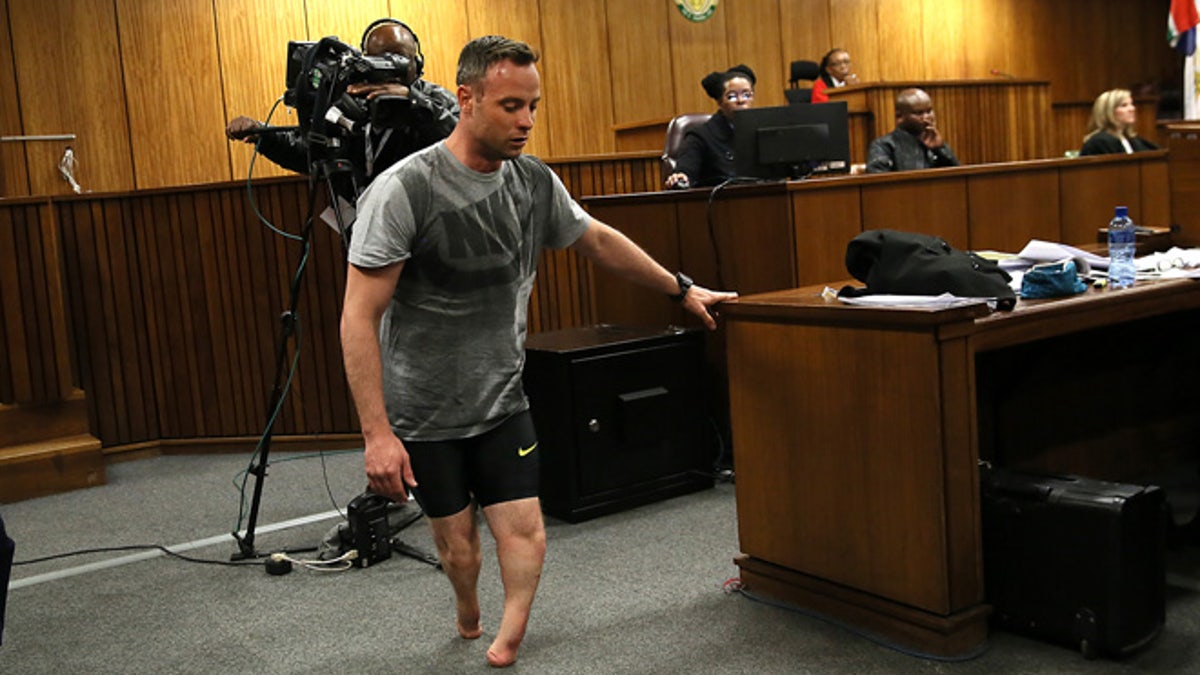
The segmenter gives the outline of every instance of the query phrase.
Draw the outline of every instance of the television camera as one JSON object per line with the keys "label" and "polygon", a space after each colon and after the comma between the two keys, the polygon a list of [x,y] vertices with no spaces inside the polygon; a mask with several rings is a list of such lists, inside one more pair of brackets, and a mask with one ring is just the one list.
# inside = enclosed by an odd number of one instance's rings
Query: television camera
{"label": "television camera", "polygon": [[412,60],[398,54],[366,55],[331,35],[316,42],[289,42],[288,49],[287,88],[283,102],[297,111],[299,131],[308,144],[310,168],[317,168],[318,162],[331,161],[338,164],[350,163],[359,178],[363,167],[353,166],[355,158],[351,150],[364,135],[366,122],[381,128],[392,128],[407,125],[412,108],[407,97],[392,95],[381,95],[369,100],[365,95],[353,95],[346,90],[350,85],[360,83],[404,83],[412,71]]}

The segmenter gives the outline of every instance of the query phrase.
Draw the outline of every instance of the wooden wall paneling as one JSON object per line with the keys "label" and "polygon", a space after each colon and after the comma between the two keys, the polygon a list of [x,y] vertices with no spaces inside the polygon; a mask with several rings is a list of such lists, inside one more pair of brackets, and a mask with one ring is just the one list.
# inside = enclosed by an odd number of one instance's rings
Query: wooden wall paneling
{"label": "wooden wall paneling", "polygon": [[[83,388],[88,394],[90,427],[102,442],[106,439],[120,439],[124,420],[120,418],[117,406],[123,402],[123,394],[114,379],[119,377],[108,349],[105,316],[111,306],[106,294],[107,280],[110,275],[104,226],[98,205],[82,201],[69,204],[71,238],[77,249],[76,254],[67,267],[69,273],[77,274],[78,281],[70,289],[76,293],[71,301],[75,340],[84,352]],[[61,205],[59,210],[68,210]]]}
{"label": "wooden wall paneling", "polygon": [[[321,323],[321,299],[315,282],[319,275],[324,252],[319,252],[318,238],[324,225],[317,220],[310,234],[309,249],[306,257],[302,245],[298,243],[288,247],[288,263],[292,270],[288,277],[290,286],[300,274],[297,295],[296,321],[299,340],[295,340],[291,353],[296,356],[296,373],[286,394],[295,412],[291,430],[306,428],[310,421],[318,421],[321,415],[319,404],[323,389],[328,384],[324,375],[323,350],[326,326]],[[281,297],[283,311],[287,311],[291,295],[290,289],[289,294]]]}
{"label": "wooden wall paneling", "polygon": [[[228,245],[232,247],[229,252],[239,273],[238,297],[239,311],[237,319],[242,357],[247,365],[241,372],[245,409],[242,419],[245,428],[261,431],[268,416],[268,403],[273,383],[274,358],[278,337],[280,312],[273,299],[278,296],[275,283],[282,270],[277,269],[269,252],[278,237],[249,212],[243,212],[242,229],[232,234]],[[294,223],[282,223],[279,206],[281,186],[272,185],[258,192],[257,203],[265,219],[276,227],[292,232],[299,231]]]}
{"label": "wooden wall paneling", "polygon": [[[1145,71],[1140,76],[1156,78],[1163,86],[1167,83],[1177,83],[1182,81],[1184,63],[1178,52],[1167,45],[1165,39],[1156,40],[1151,37],[1157,34],[1162,38],[1162,27],[1164,19],[1158,18],[1168,16],[1171,0],[1150,0],[1144,10],[1143,23],[1146,27],[1124,34],[1120,38],[1138,43],[1145,54]],[[1137,6],[1143,6],[1138,0],[1125,0]]]}
{"label": "wooden wall paneling", "polygon": [[[82,265],[91,258],[83,253],[84,242],[79,229],[76,216],[78,205],[69,202],[55,205],[54,216],[58,225],[63,262],[62,267],[62,277],[72,367],[72,381],[88,394],[89,399],[96,394],[89,384],[92,378],[91,371],[90,345],[87,339],[85,316],[86,304],[83,297],[86,280]],[[88,428],[95,436],[99,437],[96,409],[96,402],[88,400],[87,405]]]}
{"label": "wooden wall paneling", "polygon": [[1060,103],[1052,105],[1052,133],[1051,156],[1061,156],[1070,151],[1080,151],[1090,118],[1092,103],[1077,102],[1079,103]]}
{"label": "wooden wall paneling", "polygon": [[[1028,111],[1029,117],[1034,126],[1034,132],[1031,137],[1014,134],[1021,145],[1016,150],[1019,158],[1047,158],[1061,156],[1050,144],[1053,121],[1049,85],[1025,85],[1019,90],[1020,102],[1018,109],[1013,111],[1013,115],[1022,114],[1021,107]],[[1018,118],[1010,116],[1010,120]]]}
{"label": "wooden wall paneling", "polygon": [[[544,45],[539,18],[538,0],[511,0],[502,4],[489,0],[467,0],[468,25],[471,39],[491,34],[496,34],[526,42],[545,57]],[[524,152],[537,156],[552,156],[556,154],[546,131],[555,123],[553,111],[542,105],[538,111],[536,125]],[[539,71],[543,73],[542,84],[542,94],[544,98],[552,94],[547,90],[543,67],[539,65]]]}
{"label": "wooden wall paneling", "polygon": [[[871,140],[877,137],[888,134],[896,128],[895,105],[895,96],[899,89],[891,87],[870,88],[867,97],[868,101],[867,109],[875,111],[871,119],[873,127],[867,141],[868,147]],[[938,104],[936,98],[933,102],[936,113]]]}
{"label": "wooden wall paneling", "polygon": [[[225,117],[226,122],[242,114],[278,126],[298,125],[294,112],[280,104],[271,112],[274,103],[286,91],[287,43],[293,40],[308,40],[304,10],[304,0],[214,0],[215,19]],[[229,167],[228,179],[242,179],[247,176],[254,149],[254,145],[238,141],[228,141]],[[254,162],[254,177],[288,175],[288,171],[261,157]]]}
{"label": "wooden wall paneling", "polygon": [[107,207],[103,202],[94,202],[89,205],[93,248],[88,252],[96,257],[95,293],[88,298],[89,305],[94,303],[99,310],[87,324],[88,338],[93,344],[91,352],[95,357],[96,372],[107,371],[102,384],[95,393],[98,399],[102,397],[109,401],[107,418],[109,437],[125,442],[131,438],[129,431],[128,402],[120,344],[115,339],[118,312],[117,301],[118,286],[127,279],[113,278],[126,270],[114,269],[114,246],[120,251],[120,238],[119,219],[114,223]]}
{"label": "wooden wall paneling", "polygon": [[[134,184],[126,101],[128,92],[122,89],[122,54],[118,43],[117,22],[113,4],[88,0],[47,0],[43,2],[9,2],[9,19],[24,135],[76,134],[76,140],[25,143],[31,194],[44,195],[67,194],[72,191],[56,169],[66,147],[71,146],[78,161],[77,180],[86,191],[129,190]],[[63,92],[70,92],[70,99],[86,105],[64,105]],[[216,63],[206,66],[215,78]],[[162,100],[162,90],[153,92],[154,99]],[[180,71],[157,64],[166,71]],[[154,133],[164,133],[160,127]]]}
{"label": "wooden wall paneling", "polygon": [[[349,432],[357,431],[359,427],[343,364],[340,337],[340,318],[346,280],[346,251],[343,247],[340,236],[330,228],[324,231],[325,241],[323,247],[324,274],[317,281],[322,291],[322,307],[320,315],[324,321],[322,328],[326,337],[325,358],[329,374],[329,389],[324,391],[326,401],[325,408],[331,411],[334,420],[331,428]],[[310,426],[305,430],[314,431],[327,428],[314,429]]]}
{"label": "wooden wall paneling", "polygon": [[224,336],[233,331],[227,321],[229,305],[223,302],[223,286],[231,271],[224,267],[219,253],[217,220],[221,217],[220,205],[214,191],[193,192],[195,220],[195,248],[200,254],[198,264],[200,274],[190,279],[193,286],[199,283],[200,289],[193,288],[193,297],[203,294],[203,305],[193,309],[198,320],[202,318],[207,338],[197,335],[197,347],[201,352],[200,366],[204,397],[203,418],[209,435],[230,435],[234,427],[230,398],[232,387],[232,373],[228,366],[231,361]]}
{"label": "wooden wall paneling", "polygon": [[[782,183],[760,190],[723,191],[711,204],[705,199],[678,202],[678,217],[682,263],[697,282],[710,288],[725,288],[747,294],[794,287],[796,275],[793,235],[788,202],[777,193],[785,189]],[[709,226],[709,210],[716,227],[714,232]]]}
{"label": "wooden wall paneling", "polygon": [[213,339],[207,306],[205,274],[202,264],[208,253],[200,247],[200,215],[201,203],[196,192],[189,192],[174,200],[179,226],[180,239],[169,243],[181,249],[183,264],[171,272],[181,276],[178,282],[183,298],[180,308],[183,312],[183,324],[186,331],[185,338],[189,346],[187,383],[190,389],[192,404],[189,413],[192,418],[196,436],[217,435],[218,423],[212,414],[215,401],[211,374],[214,364],[211,346]]}
{"label": "wooden wall paneling", "polygon": [[851,163],[866,165],[869,143],[875,138],[874,128],[875,124],[875,117],[869,113],[851,113],[848,117],[848,128]]}
{"label": "wooden wall paneling", "polygon": [[719,4],[718,11],[726,11],[726,38],[731,65],[744,62],[754,70],[757,80],[755,88],[755,105],[760,107],[785,105],[786,101],[784,93],[790,73],[791,58],[784,56],[780,18],[779,0],[741,0],[737,2]]}
{"label": "wooden wall paneling", "polygon": [[113,314],[116,321],[105,325],[110,332],[105,338],[118,347],[123,386],[122,394],[127,400],[126,414],[128,421],[126,442],[148,441],[160,437],[157,413],[159,406],[155,396],[156,363],[144,357],[149,351],[150,342],[147,319],[149,308],[145,301],[147,280],[144,274],[144,250],[137,240],[145,229],[134,218],[135,208],[129,199],[104,200],[105,221],[110,233],[110,254],[112,258]]}
{"label": "wooden wall paneling", "polygon": [[591,275],[586,260],[569,250],[546,250],[541,253],[536,281],[531,297],[529,313],[529,333],[592,325]]}
{"label": "wooden wall paneling", "polygon": [[249,244],[252,229],[257,230],[263,227],[252,214],[244,192],[227,190],[222,192],[222,217],[214,224],[219,233],[215,254],[224,261],[224,265],[229,271],[225,279],[222,301],[229,310],[229,330],[225,335],[229,369],[237,375],[229,393],[230,404],[233,408],[233,428],[238,434],[249,433],[257,423],[261,424],[263,402],[255,376],[252,355],[258,338],[252,311],[254,290],[248,265],[243,264]]}
{"label": "wooden wall paneling", "polygon": [[[0,0],[0,31],[0,136],[14,136],[22,134],[20,111],[20,99],[17,87],[17,79],[13,57],[13,44],[8,21],[8,0]],[[31,194],[28,175],[25,146],[20,142],[0,142],[0,198],[21,196]]]}
{"label": "wooden wall paneling", "polygon": [[53,249],[54,237],[44,230],[38,203],[0,210],[0,285],[0,355],[0,402],[40,403],[58,401],[69,391],[61,380],[60,372],[69,366],[55,336],[56,328],[61,329],[61,319],[54,314],[59,308],[51,300],[58,283],[58,251]]}
{"label": "wooden wall paneling", "polygon": [[36,319],[28,315],[33,309],[26,304],[22,287],[20,268],[22,259],[27,259],[27,252],[21,244],[18,230],[28,229],[28,206],[14,207],[0,209],[0,405],[11,405],[18,402],[35,400],[36,383],[33,376],[29,341],[26,336],[27,326]]}
{"label": "wooden wall paneling", "polygon": [[129,109],[129,128],[137,188],[148,188],[208,182],[229,174],[229,151],[223,133],[225,113],[220,94],[221,83],[216,31],[211,0],[182,0],[170,4],[148,3],[137,0],[115,0],[126,98]]}
{"label": "wooden wall paneling", "polygon": [[1138,163],[1130,160],[1119,167],[1096,164],[1085,157],[1061,168],[1060,177],[1062,239],[1065,243],[1074,244],[1096,242],[1098,228],[1106,226],[1113,216],[1115,205],[1127,205],[1132,218],[1137,222],[1142,222],[1141,185]]}
{"label": "wooden wall paneling", "polygon": [[1200,202],[1200,122],[1177,122],[1168,126],[1165,132],[1164,146],[1169,148],[1168,160],[1172,209],[1170,222],[1181,227],[1180,231],[1174,238],[1179,246],[1200,246],[1200,212],[1194,205]]}
{"label": "wooden wall paneling", "polygon": [[[924,77],[930,79],[952,79],[966,77],[983,77],[987,71],[973,72],[969,64],[968,55],[976,46],[967,39],[965,14],[969,3],[940,0],[924,0],[919,4],[921,37],[917,46],[921,52]],[[884,23],[885,8],[892,8],[896,3],[880,2],[881,31]],[[913,42],[912,34],[902,37],[909,42]],[[888,15],[896,10],[888,9]]]}
{"label": "wooden wall paneling", "polygon": [[[300,244],[294,240],[270,233],[265,233],[268,237],[264,244],[264,253],[268,275],[263,284],[267,294],[259,319],[265,328],[269,326],[268,339],[262,348],[265,357],[264,362],[263,382],[267,383],[263,393],[269,398],[275,374],[276,356],[282,330],[280,318],[289,305],[291,283],[300,255]],[[305,209],[277,193],[274,197],[275,217],[278,222],[293,224],[286,231],[299,234]],[[285,433],[294,428],[302,414],[297,398],[289,394],[282,402],[275,428],[277,433]],[[284,368],[290,368],[296,354],[296,345],[293,340],[285,346]]]}
{"label": "wooden wall paneling", "polygon": [[228,434],[235,435],[239,425],[239,409],[244,403],[239,400],[241,390],[236,381],[241,370],[241,356],[238,346],[239,333],[236,322],[237,308],[235,289],[237,270],[230,262],[226,246],[234,220],[229,190],[213,190],[207,196],[209,213],[207,217],[208,225],[201,233],[207,255],[206,273],[213,276],[205,282],[208,288],[210,321],[214,326],[212,348],[216,364],[215,383],[220,397],[219,412],[219,427]]}
{"label": "wooden wall paneling", "polygon": [[[280,317],[289,307],[292,281],[295,276],[302,257],[301,242],[276,236],[268,250],[268,255],[273,256],[273,266],[276,276],[269,285],[276,293],[270,300],[269,307],[275,311],[268,310],[267,316]],[[277,433],[289,433],[302,426],[305,418],[304,401],[296,395],[294,389],[286,392],[276,429]],[[286,369],[295,361],[300,364],[297,379],[301,381],[310,373],[297,358],[297,349],[301,350],[300,357],[305,357],[312,348],[308,330],[311,326],[302,326],[305,338],[303,343],[291,340],[286,349]],[[285,199],[279,202],[282,222],[302,223],[306,212],[303,206]],[[271,344],[273,355],[282,331],[281,324],[276,322]],[[274,370],[274,361],[270,361],[266,381],[273,382]],[[299,306],[305,310],[301,317],[312,307],[311,302],[305,304],[302,294]]]}
{"label": "wooden wall paneling", "polygon": [[[607,0],[604,5],[611,73],[607,80],[612,102],[611,126],[630,125],[668,119],[682,113],[710,110],[709,105],[689,110],[676,104],[668,14],[677,12],[671,2],[646,2],[642,0]],[[661,148],[663,135],[659,133],[657,146]],[[634,149],[624,145],[617,150]]]}
{"label": "wooden wall paneling", "polygon": [[[1106,26],[1108,32],[1105,44],[1120,45],[1120,58],[1106,60],[1112,70],[1109,77],[1110,87],[1121,87],[1135,89],[1137,84],[1146,83],[1157,86],[1164,69],[1164,55],[1170,55],[1171,51],[1166,43],[1164,29],[1170,6],[1170,0],[1114,0]],[[1130,40],[1131,36],[1147,35],[1161,34],[1164,38],[1156,42],[1152,40]]]}
{"label": "wooden wall paneling", "polygon": [[890,181],[864,181],[862,185],[862,216],[863,230],[880,229],[892,229],[941,236],[953,247],[966,249],[969,244],[967,221],[968,214],[966,180],[963,176],[949,177],[943,180],[934,180],[929,172],[943,170],[932,169],[920,172],[919,181],[908,181],[893,173]]}
{"label": "wooden wall paneling", "polygon": [[[655,204],[592,203],[588,207],[593,216],[620,230],[669,270],[681,270],[680,229],[675,213],[675,206],[669,199]],[[642,287],[617,277],[606,271],[597,269],[589,263],[588,267],[594,296],[594,308],[593,321],[618,324],[658,326],[682,321],[681,310]],[[698,283],[705,284],[701,277],[695,277]]]}
{"label": "wooden wall paneling", "polygon": [[1015,253],[1019,251],[1033,238],[1049,241],[1063,241],[1059,225],[1060,199],[1056,168],[1048,167],[1043,171],[1028,170],[974,175],[967,177],[968,217],[971,223],[970,237],[966,247],[972,250],[992,250]]}
{"label": "wooden wall paneling", "polygon": [[61,231],[56,213],[56,207],[52,202],[41,203],[39,209],[40,231],[43,238],[44,261],[43,266],[48,292],[49,311],[53,319],[53,333],[50,339],[58,371],[57,394],[58,398],[76,397],[80,395],[76,345],[71,340],[71,326],[64,279],[64,250]]}
{"label": "wooden wall paneling", "polygon": [[[888,4],[887,0],[829,0],[830,45],[816,54],[818,60],[829,48],[840,47],[848,50],[854,63],[854,68],[862,83],[888,80],[891,45],[886,45],[887,49],[881,48],[880,29],[877,18],[878,4]],[[920,39],[915,36],[910,40],[915,41]]]}
{"label": "wooden wall paneling", "polygon": [[1141,187],[1141,213],[1135,222],[1144,226],[1166,227],[1171,224],[1171,210],[1172,204],[1169,171],[1166,159],[1158,162],[1143,162],[1139,164]]}
{"label": "wooden wall paneling", "polygon": [[[924,14],[921,2],[900,3],[877,0],[868,4],[874,5],[876,34],[874,42],[884,46],[879,51],[879,80],[886,81],[931,79],[928,62],[939,58],[942,52],[953,49],[942,38],[930,43],[925,42],[931,36],[926,34],[923,24]],[[859,23],[867,20],[865,3],[857,3],[864,15],[856,18]]]}
{"label": "wooden wall paneling", "polygon": [[612,194],[622,194],[658,191],[660,187],[659,156],[642,153],[637,155],[571,158],[550,160],[548,164],[560,179],[570,194],[577,199],[588,196]]}
{"label": "wooden wall paneling", "polygon": [[672,68],[675,108],[677,113],[714,111],[717,107],[717,103],[706,95],[700,83],[707,74],[714,71],[724,71],[738,63],[730,53],[726,38],[727,5],[722,4],[707,21],[699,23],[691,22],[672,6],[668,14],[668,29],[670,49],[669,62]]}
{"label": "wooden wall paneling", "polygon": [[542,132],[549,140],[547,146],[558,156],[585,154],[610,153],[615,151],[615,137],[607,123],[614,118],[611,92],[605,87],[596,85],[611,77],[612,67],[609,58],[607,28],[604,16],[589,4],[541,0],[539,4],[544,54],[538,65],[542,75],[542,103],[539,112],[551,111],[549,117],[539,114]]}
{"label": "wooden wall paneling", "polygon": [[[1033,24],[1029,39],[1049,73],[1055,100],[1092,100],[1100,92],[1111,87],[1113,69],[1111,64],[1115,59],[1106,57],[1118,43],[1107,41],[1107,24],[1113,20],[1105,11],[1099,10],[1091,0],[1058,0],[1037,5],[1038,14],[1045,17],[1044,23]],[[1095,58],[1086,59],[1088,67],[1080,67],[1081,55],[1095,53]],[[1098,43],[1111,45],[1103,54],[1096,54],[1095,50]],[[1160,15],[1165,23],[1166,13]]]}
{"label": "wooden wall paneling", "polygon": [[971,120],[968,111],[980,110],[978,101],[972,99],[974,93],[971,88],[949,85],[925,86],[932,99],[938,128],[946,143],[950,145],[962,164],[980,163],[987,160],[983,145],[988,141],[978,133],[987,126],[988,120],[985,113]]}
{"label": "wooden wall paneling", "polygon": [[354,47],[359,49],[362,34],[368,25],[377,19],[391,16],[387,0],[357,0],[349,3],[337,0],[304,0],[305,16],[309,40],[318,40],[331,35]]}
{"label": "wooden wall paneling", "polygon": [[1052,23],[1055,18],[1048,12],[1047,2],[1039,0],[998,0],[1005,8],[996,7],[993,11],[1004,12],[1009,18],[1007,25],[1008,31],[1000,34],[1002,46],[1007,49],[1010,68],[1006,71],[1017,77],[1025,77],[1049,80],[1052,85],[1051,98],[1058,100],[1054,85],[1058,82],[1060,68],[1078,68],[1073,61],[1060,62],[1055,60],[1060,52],[1056,46],[1062,39],[1062,26]]}
{"label": "wooden wall paneling", "polygon": [[345,284],[346,255],[336,231],[321,224],[313,237],[313,251],[310,257],[311,273],[305,280],[314,297],[303,317],[309,317],[307,345],[311,346],[309,354],[314,361],[311,372],[317,377],[302,380],[309,388],[298,393],[307,399],[318,403],[317,414],[306,420],[303,430],[327,430],[352,431],[357,428],[350,425],[350,408],[351,396],[344,373],[340,340],[340,317]]}
{"label": "wooden wall paneling", "polygon": [[160,394],[164,410],[169,412],[163,419],[163,435],[168,438],[185,438],[196,435],[195,419],[192,410],[194,376],[195,368],[188,364],[196,357],[191,351],[190,326],[184,323],[185,319],[190,323],[192,308],[180,312],[187,304],[186,289],[181,287],[185,262],[183,258],[185,246],[181,241],[182,235],[179,229],[179,215],[173,194],[154,194],[149,199],[148,219],[144,225],[149,231],[148,243],[150,255],[158,258],[159,263],[148,283],[160,287],[163,292],[154,299],[158,302],[148,310],[159,327],[162,355],[159,378]]}
{"label": "wooden wall paneling", "polygon": [[[943,79],[984,78],[1003,75],[992,75],[993,70],[1019,78],[1044,77],[1042,69],[1032,70],[1033,62],[1024,56],[1026,49],[1012,42],[1018,37],[1022,43],[1031,27],[1025,15],[1027,5],[1040,0],[960,0],[958,5],[962,14],[962,31],[960,45],[964,51],[958,72],[940,72],[935,69],[931,72],[931,77]],[[926,15],[936,14],[946,3],[941,0],[925,0]]]}
{"label": "wooden wall paneling", "polygon": [[665,134],[669,119],[664,117],[662,122],[650,123],[645,126],[638,126],[631,128],[615,128],[615,151],[619,153],[649,151],[654,150],[661,151],[665,143]]}
{"label": "wooden wall paneling", "polygon": [[796,286],[829,282],[850,277],[845,265],[846,248],[850,241],[862,231],[862,222],[860,188],[856,185],[832,189],[827,186],[817,189],[814,182],[814,189],[796,189],[791,194],[791,220],[797,228],[792,237],[795,243]]}
{"label": "wooden wall paneling", "polygon": [[174,399],[178,424],[176,431],[179,437],[194,437],[205,433],[200,377],[208,377],[199,364],[204,357],[199,351],[203,303],[193,296],[192,283],[202,277],[194,259],[197,254],[194,227],[188,216],[192,192],[164,196],[152,227],[157,250],[166,264],[160,267],[161,277],[154,280],[166,289],[165,303],[157,309],[170,337],[172,349],[166,361],[173,374],[165,379],[166,395]]}
{"label": "wooden wall paneling", "polygon": [[[810,60],[819,62],[821,58],[830,48],[841,47],[850,50],[857,45],[843,45],[834,41],[831,36],[830,15],[830,8],[828,0],[779,0],[779,13],[781,29],[781,46],[786,80],[790,75],[790,63],[794,60]],[[861,69],[864,63],[859,63],[855,52],[851,50],[851,55],[856,70],[862,78],[865,74]],[[839,38],[845,37],[839,33]]]}
{"label": "wooden wall paneling", "polygon": [[[182,353],[176,354],[175,349],[182,351],[189,345],[174,331],[177,323],[169,313],[169,309],[178,305],[178,301],[168,283],[171,269],[175,269],[173,254],[176,247],[164,246],[163,239],[170,240],[169,231],[170,226],[166,206],[167,199],[164,195],[154,194],[131,201],[132,218],[136,224],[138,247],[144,254],[141,269],[144,290],[143,303],[146,309],[145,330],[148,340],[147,355],[156,366],[151,397],[158,403],[157,418],[160,437],[181,437],[182,417],[179,404],[184,398],[177,389],[186,384],[186,378],[177,374],[177,361],[186,358]],[[117,440],[106,434],[100,434],[102,441],[109,445],[117,444]]]}
{"label": "wooden wall paneling", "polygon": [[414,30],[421,39],[422,51],[425,57],[425,72],[423,79],[441,85],[452,93],[456,91],[457,61],[462,48],[470,39],[465,0],[439,0],[433,3],[426,0],[390,0],[391,16],[402,20]]}

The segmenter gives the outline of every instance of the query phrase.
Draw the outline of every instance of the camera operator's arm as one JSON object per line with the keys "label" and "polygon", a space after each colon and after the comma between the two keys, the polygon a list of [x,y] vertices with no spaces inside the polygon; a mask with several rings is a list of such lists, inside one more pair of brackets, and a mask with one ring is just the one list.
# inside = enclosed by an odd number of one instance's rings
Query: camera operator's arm
{"label": "camera operator's arm", "polygon": [[281,167],[300,174],[308,174],[308,148],[298,131],[291,130],[258,135],[254,130],[265,126],[260,122],[246,116],[239,116],[228,123],[226,130],[227,138],[253,144],[257,142],[259,153]]}
{"label": "camera operator's arm", "polygon": [[459,115],[459,108],[456,96],[442,87],[424,80],[417,79],[410,87],[397,83],[357,83],[346,86],[347,93],[358,96],[365,96],[368,101],[384,96],[397,96],[408,100],[414,113],[409,121],[412,137],[418,140],[420,147],[426,147],[449,136],[457,123]]}

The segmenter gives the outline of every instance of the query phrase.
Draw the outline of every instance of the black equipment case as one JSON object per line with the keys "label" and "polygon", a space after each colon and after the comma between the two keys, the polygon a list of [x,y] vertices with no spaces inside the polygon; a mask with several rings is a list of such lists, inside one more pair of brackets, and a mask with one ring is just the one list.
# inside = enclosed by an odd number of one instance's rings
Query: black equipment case
{"label": "black equipment case", "polygon": [[1165,549],[1166,507],[1163,491],[1157,487],[1114,483],[1073,476],[1036,475],[985,466],[981,468],[981,481],[984,566],[987,599],[993,606],[993,622],[1000,627],[1031,636],[1078,647],[1087,659],[1102,653],[1121,657],[1151,642],[1165,623]]}

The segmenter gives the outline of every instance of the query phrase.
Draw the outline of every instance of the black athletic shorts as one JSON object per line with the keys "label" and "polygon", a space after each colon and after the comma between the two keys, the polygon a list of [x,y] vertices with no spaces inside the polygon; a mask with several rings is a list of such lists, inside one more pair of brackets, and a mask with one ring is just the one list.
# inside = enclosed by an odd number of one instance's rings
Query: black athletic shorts
{"label": "black athletic shorts", "polygon": [[536,435],[530,412],[526,410],[509,418],[495,428],[476,437],[444,441],[404,441],[418,486],[413,489],[413,494],[427,516],[434,518],[450,516],[467,507],[474,498],[482,508],[497,503],[538,496],[539,470]]}

